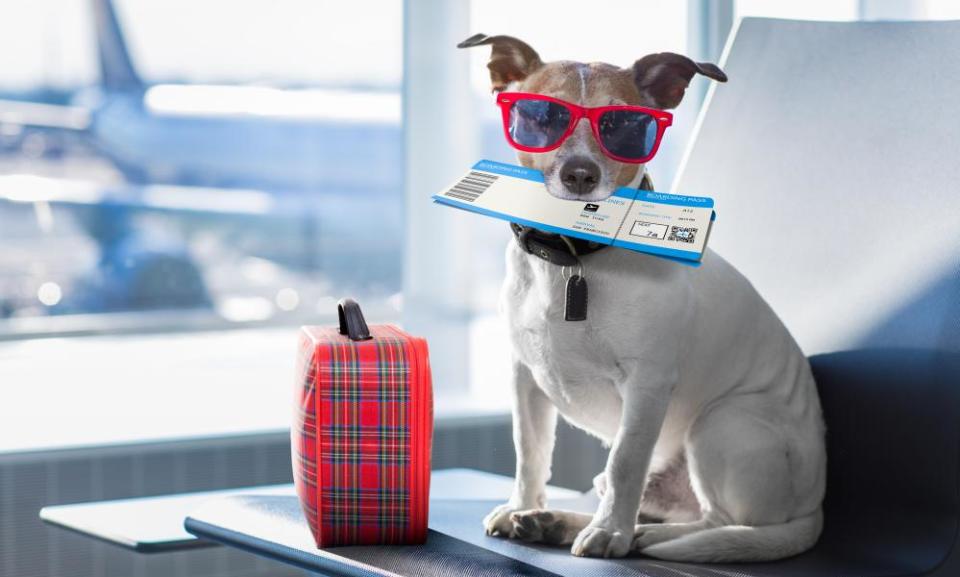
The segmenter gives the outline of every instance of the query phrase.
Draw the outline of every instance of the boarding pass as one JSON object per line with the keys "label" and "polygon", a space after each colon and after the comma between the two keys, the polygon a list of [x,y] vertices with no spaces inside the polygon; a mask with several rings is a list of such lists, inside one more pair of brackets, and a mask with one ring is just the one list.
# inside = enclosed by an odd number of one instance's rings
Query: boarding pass
{"label": "boarding pass", "polygon": [[700,263],[715,216],[712,198],[671,194],[621,187],[605,200],[590,202],[559,199],[546,192],[542,172],[529,168],[482,159],[466,175],[433,197],[435,202],[550,232],[672,259],[696,266]]}

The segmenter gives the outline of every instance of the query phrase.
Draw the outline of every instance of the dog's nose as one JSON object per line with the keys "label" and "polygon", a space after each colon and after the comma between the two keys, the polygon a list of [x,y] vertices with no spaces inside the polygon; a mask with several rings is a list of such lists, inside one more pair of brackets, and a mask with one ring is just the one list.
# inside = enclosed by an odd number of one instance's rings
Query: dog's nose
{"label": "dog's nose", "polygon": [[580,195],[586,195],[595,189],[599,183],[600,177],[600,168],[596,163],[585,157],[573,157],[565,162],[560,171],[560,178],[564,186],[572,193]]}

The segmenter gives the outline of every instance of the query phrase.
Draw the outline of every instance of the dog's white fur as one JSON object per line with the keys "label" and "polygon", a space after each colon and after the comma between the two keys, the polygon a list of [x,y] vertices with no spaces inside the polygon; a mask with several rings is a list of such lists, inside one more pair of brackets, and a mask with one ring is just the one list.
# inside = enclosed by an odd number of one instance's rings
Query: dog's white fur
{"label": "dog's white fur", "polygon": [[[561,268],[529,255],[511,241],[507,251],[507,274],[501,297],[513,347],[514,436],[518,468],[513,496],[484,519],[487,533],[558,544],[571,544],[574,555],[622,556],[632,551],[663,559],[701,562],[774,560],[811,548],[822,527],[821,503],[825,485],[824,423],[809,363],[787,329],[750,283],[719,255],[707,249],[699,269],[614,247],[582,258],[589,289],[588,320],[570,323],[563,319],[565,281]],[[604,472],[594,481],[602,500],[594,516],[544,509],[558,414],[612,446]],[[561,185],[549,176],[568,153],[591,154],[602,167],[611,162],[601,157],[584,122],[561,148],[538,159],[552,193],[562,197]],[[605,96],[590,90],[580,67],[582,104],[604,102]],[[663,518],[664,523],[638,523],[638,516]],[[636,185],[644,172],[641,168],[631,184]]]}
{"label": "dog's white fur", "polygon": [[[523,523],[523,511],[545,508],[544,488],[549,477],[557,410],[569,421],[613,445],[604,475],[599,481],[603,499],[593,519],[558,512],[552,519],[566,525],[567,536],[582,526],[571,548],[576,555],[622,556],[632,549],[658,558],[688,561],[755,561],[782,558],[810,548],[820,533],[825,469],[823,426],[818,399],[807,360],[775,314],[744,277],[718,255],[708,250],[699,269],[623,250],[605,250],[584,258],[590,293],[588,319],[582,322],[563,321],[564,281],[559,268],[526,254],[511,242],[502,300],[514,351],[514,434],[518,461],[515,494],[484,521],[488,529],[510,535]],[[653,495],[647,496],[654,514],[685,522],[635,525],[647,474],[667,470],[684,454],[699,511],[671,507]]]}

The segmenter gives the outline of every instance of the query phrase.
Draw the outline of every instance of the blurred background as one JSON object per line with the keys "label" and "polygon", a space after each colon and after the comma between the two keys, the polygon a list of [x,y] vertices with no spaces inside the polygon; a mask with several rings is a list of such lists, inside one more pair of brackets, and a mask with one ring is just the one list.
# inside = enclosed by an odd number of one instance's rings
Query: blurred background
{"label": "blurred background", "polygon": [[[337,298],[350,295],[360,301],[369,322],[397,322],[430,341],[438,403],[437,466],[469,466],[512,473],[505,333],[495,314],[508,234],[505,223],[434,206],[428,198],[480,159],[515,160],[502,138],[485,67],[489,50],[457,51],[454,44],[476,32],[519,36],[548,60],[604,61],[625,67],[649,52],[674,51],[717,63],[731,28],[747,16],[826,20],[960,18],[960,4],[946,0],[688,0],[576,1],[306,0],[1,0],[0,5],[0,575],[239,575],[266,572],[271,567],[224,551],[178,554],[150,561],[40,526],[35,511],[47,504],[288,481],[287,429],[297,326],[333,323]],[[709,87],[698,77],[687,94],[650,169],[657,190],[669,191]],[[556,471],[554,482],[583,490],[604,462],[600,446],[564,427],[560,440],[585,458]]]}

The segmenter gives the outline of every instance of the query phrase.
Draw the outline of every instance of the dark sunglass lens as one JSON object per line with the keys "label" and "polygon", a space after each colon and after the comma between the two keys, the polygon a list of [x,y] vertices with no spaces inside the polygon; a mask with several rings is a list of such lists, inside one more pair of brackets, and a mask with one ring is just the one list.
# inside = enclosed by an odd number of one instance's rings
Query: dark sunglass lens
{"label": "dark sunglass lens", "polygon": [[658,129],[656,119],[652,116],[642,112],[626,110],[617,110],[604,113],[599,119],[599,131],[602,144],[611,154],[625,158],[638,159],[649,156],[655,146]]}
{"label": "dark sunglass lens", "polygon": [[518,144],[534,148],[545,148],[554,144],[563,136],[569,125],[571,117],[568,109],[560,104],[544,100],[525,99],[516,101],[510,109],[509,130],[512,139]]}

